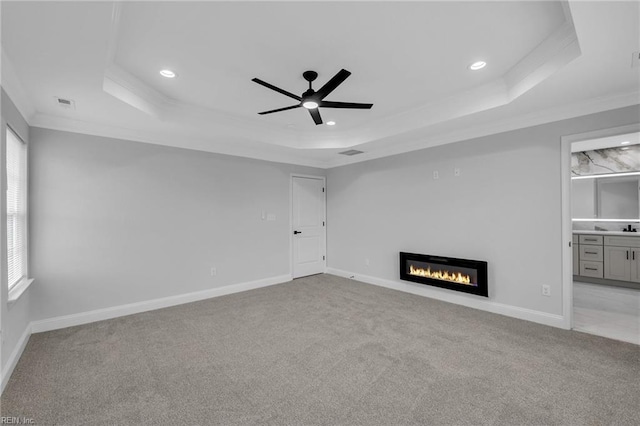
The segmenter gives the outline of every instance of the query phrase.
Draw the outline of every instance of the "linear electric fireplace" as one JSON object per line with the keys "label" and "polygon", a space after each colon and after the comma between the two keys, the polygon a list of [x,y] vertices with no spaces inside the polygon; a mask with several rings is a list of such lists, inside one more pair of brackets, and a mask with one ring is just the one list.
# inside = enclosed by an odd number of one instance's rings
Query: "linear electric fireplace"
{"label": "linear electric fireplace", "polygon": [[488,297],[487,268],[487,262],[472,260],[400,252],[400,279],[414,282]]}

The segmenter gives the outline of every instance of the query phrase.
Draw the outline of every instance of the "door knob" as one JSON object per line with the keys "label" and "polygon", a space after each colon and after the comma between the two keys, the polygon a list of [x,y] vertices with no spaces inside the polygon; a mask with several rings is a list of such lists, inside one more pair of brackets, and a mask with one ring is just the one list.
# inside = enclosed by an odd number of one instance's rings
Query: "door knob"
{"label": "door knob", "polygon": [[294,235],[303,233],[300,231],[294,231],[293,233]]}

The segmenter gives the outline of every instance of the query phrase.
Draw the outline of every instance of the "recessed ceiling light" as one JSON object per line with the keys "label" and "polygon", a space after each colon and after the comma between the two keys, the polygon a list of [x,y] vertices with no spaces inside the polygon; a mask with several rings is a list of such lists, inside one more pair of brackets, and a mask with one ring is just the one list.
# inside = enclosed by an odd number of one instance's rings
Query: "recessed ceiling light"
{"label": "recessed ceiling light", "polygon": [[630,144],[630,141],[624,141],[619,144],[623,145],[627,145]]}
{"label": "recessed ceiling light", "polygon": [[176,73],[172,71],[167,69],[164,69],[160,71],[160,75],[167,78],[172,78],[176,77]]}
{"label": "recessed ceiling light", "polygon": [[622,147],[621,150],[628,150],[631,148],[627,147]]}
{"label": "recessed ceiling light", "polygon": [[328,121],[326,124],[329,126],[333,126],[337,123],[334,121]]}
{"label": "recessed ceiling light", "polygon": [[478,61],[473,63],[469,66],[469,69],[474,70],[479,70],[483,68],[487,65],[486,62],[482,61]]}

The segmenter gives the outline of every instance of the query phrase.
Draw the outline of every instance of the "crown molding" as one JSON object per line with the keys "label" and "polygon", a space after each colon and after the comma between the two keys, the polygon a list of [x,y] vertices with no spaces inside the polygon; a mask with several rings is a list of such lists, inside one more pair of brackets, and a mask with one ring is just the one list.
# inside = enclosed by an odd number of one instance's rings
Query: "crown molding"
{"label": "crown molding", "polygon": [[560,106],[542,111],[537,111],[489,123],[450,132],[438,134],[427,134],[429,128],[421,129],[424,131],[409,132],[398,135],[394,138],[394,143],[367,153],[367,143],[353,147],[366,152],[357,156],[340,158],[330,162],[326,168],[332,168],[376,159],[437,146],[491,135],[559,121],[640,104],[640,90],[629,93],[622,93],[590,99]]}
{"label": "crown molding", "polygon": [[571,19],[567,21],[504,75],[504,80],[507,87],[509,103],[547,79],[569,63],[580,56],[581,52],[576,32]]}
{"label": "crown molding", "polygon": [[[549,109],[542,112],[537,111],[494,122],[439,134],[428,134],[428,127],[412,132],[407,132],[389,137],[394,143],[375,147],[368,153],[367,143],[355,146],[366,153],[354,157],[336,156],[334,160],[324,160],[313,158],[307,154],[307,150],[282,147],[240,139],[227,138],[222,141],[203,135],[189,135],[182,133],[153,132],[119,127],[49,115],[37,114],[29,121],[30,126],[124,140],[154,144],[276,162],[327,169],[371,160],[437,146],[491,135],[620,108],[640,104],[640,91],[590,99]],[[177,140],[181,145],[175,145]],[[370,144],[381,143],[375,141]]]}
{"label": "crown molding", "polygon": [[137,142],[147,143],[177,148],[250,158],[260,160],[320,168],[326,168],[327,163],[304,155],[304,150],[297,151],[295,149],[248,141],[241,138],[217,138],[199,134],[189,134],[181,132],[156,132],[127,128],[51,115],[36,113],[29,122],[29,126],[48,129]]}
{"label": "crown molding", "polygon": [[28,123],[35,114],[37,111],[35,106],[19,79],[12,62],[8,56],[4,49],[0,48],[0,81],[2,87],[13,102],[18,110]]}
{"label": "crown molding", "polygon": [[103,90],[114,97],[129,105],[162,121],[167,117],[167,108],[169,101],[165,96],[154,90],[132,75],[113,63],[105,72],[103,82]]}

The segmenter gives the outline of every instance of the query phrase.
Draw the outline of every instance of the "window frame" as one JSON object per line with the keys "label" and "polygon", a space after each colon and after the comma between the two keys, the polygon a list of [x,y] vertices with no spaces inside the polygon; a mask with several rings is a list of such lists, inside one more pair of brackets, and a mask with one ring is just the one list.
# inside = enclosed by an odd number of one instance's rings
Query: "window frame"
{"label": "window frame", "polygon": [[[15,302],[31,283],[34,280],[29,278],[29,178],[29,145],[7,122],[5,134],[5,175],[6,183],[4,196],[6,205],[5,210],[7,222],[9,217],[7,194],[9,186],[9,176],[7,167],[9,142],[10,137],[14,138],[23,145],[24,158],[20,160],[24,170],[20,170],[24,181],[24,192],[23,196],[24,202],[24,215],[23,256],[23,273],[20,278],[13,282],[9,282],[9,271],[7,267],[6,276],[7,276],[8,302],[10,303]],[[7,250],[6,259],[8,267],[9,251],[9,230],[7,226],[7,233],[6,238]]]}

